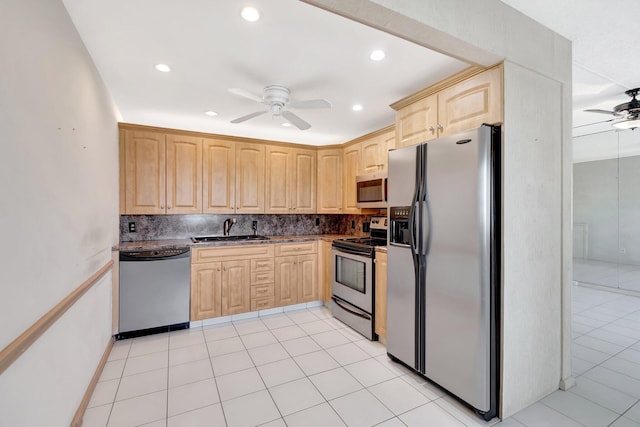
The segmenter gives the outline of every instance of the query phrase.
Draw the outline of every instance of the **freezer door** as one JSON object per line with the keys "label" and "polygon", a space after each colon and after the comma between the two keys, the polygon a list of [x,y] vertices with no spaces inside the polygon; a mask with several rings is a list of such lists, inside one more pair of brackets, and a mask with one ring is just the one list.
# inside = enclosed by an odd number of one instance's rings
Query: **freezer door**
{"label": "freezer door", "polygon": [[388,206],[410,206],[414,195],[416,176],[416,156],[417,146],[410,146],[404,148],[392,150],[389,153],[387,187],[388,185]]}
{"label": "freezer door", "polygon": [[388,246],[387,304],[387,334],[386,338],[387,352],[394,357],[412,368],[416,369],[416,330],[415,326],[416,294],[413,259],[408,247]]}
{"label": "freezer door", "polygon": [[488,411],[490,403],[490,271],[491,147],[490,128],[483,128],[427,144],[426,178],[429,214],[425,221],[430,221],[424,298],[425,308],[425,375],[481,411]]}
{"label": "freezer door", "polygon": [[[416,369],[416,281],[414,259],[411,248],[407,245],[388,243],[387,297],[387,350],[389,354],[412,368]],[[388,176],[388,203],[390,207],[407,207],[411,205],[415,193],[416,171],[416,145],[404,148],[389,151]]]}

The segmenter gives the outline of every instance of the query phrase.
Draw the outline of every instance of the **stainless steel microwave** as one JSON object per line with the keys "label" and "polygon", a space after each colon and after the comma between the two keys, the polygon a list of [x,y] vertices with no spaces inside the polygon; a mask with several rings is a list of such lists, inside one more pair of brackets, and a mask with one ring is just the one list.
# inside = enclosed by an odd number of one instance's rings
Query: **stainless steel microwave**
{"label": "stainless steel microwave", "polygon": [[357,194],[356,207],[361,208],[387,208],[387,172],[356,176]]}

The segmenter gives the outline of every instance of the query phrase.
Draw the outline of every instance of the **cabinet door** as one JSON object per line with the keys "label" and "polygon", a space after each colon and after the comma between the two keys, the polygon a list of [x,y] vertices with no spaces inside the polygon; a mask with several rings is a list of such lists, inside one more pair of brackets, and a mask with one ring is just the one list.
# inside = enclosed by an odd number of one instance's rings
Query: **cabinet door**
{"label": "cabinet door", "polygon": [[303,214],[316,212],[316,182],[317,168],[316,164],[317,158],[317,153],[312,150],[294,149],[292,183],[292,203],[293,213],[299,213]]}
{"label": "cabinet door", "polygon": [[165,214],[166,189],[165,180],[166,156],[166,143],[164,134],[148,132],[132,131],[126,130],[125,136],[125,214]]}
{"label": "cabinet door", "polygon": [[320,268],[322,272],[321,276],[321,281],[319,284],[319,291],[321,299],[326,303],[330,301],[332,293],[332,283],[333,279],[332,274],[332,265],[331,242],[323,241],[321,244],[321,258],[322,260]]}
{"label": "cabinet door", "polygon": [[236,201],[236,212],[241,213],[264,213],[264,192],[265,188],[264,181],[265,153],[265,145],[249,143],[236,143],[236,189],[235,193]]}
{"label": "cabinet door", "polygon": [[332,149],[318,151],[317,208],[317,213],[337,214],[342,213],[343,167],[343,149]]}
{"label": "cabinet door", "polygon": [[381,138],[383,142],[382,146],[383,146],[381,163],[382,163],[384,171],[388,171],[388,154],[389,150],[396,148],[396,133],[394,129],[381,135]]}
{"label": "cabinet door", "polygon": [[297,284],[298,280],[297,267],[297,256],[287,256],[285,257],[275,257],[275,306],[282,306],[294,304],[298,303],[298,288]]}
{"label": "cabinet door", "polygon": [[221,307],[223,316],[248,312],[250,311],[250,260],[239,260],[237,261],[226,261],[222,262],[222,278]]}
{"label": "cabinet door", "polygon": [[302,255],[297,257],[298,283],[298,301],[299,303],[319,300],[318,279],[318,259],[317,254],[313,254],[309,255]]}
{"label": "cabinet door", "polygon": [[294,183],[292,176],[293,172],[293,149],[286,147],[270,146],[266,146],[265,190],[265,213],[291,213],[292,208],[291,201],[293,191],[292,186]]}
{"label": "cabinet door", "polygon": [[375,257],[375,321],[375,332],[379,335],[386,338],[387,296],[387,253],[376,252]]}
{"label": "cabinet door", "polygon": [[360,173],[363,174],[368,174],[378,172],[385,170],[384,158],[386,158],[386,153],[385,140],[379,135],[364,141],[361,143],[362,159]]}
{"label": "cabinet door", "polygon": [[222,298],[222,271],[220,262],[213,262],[215,263],[191,264],[191,313],[190,320],[193,321],[222,316],[221,304]]}
{"label": "cabinet door", "polygon": [[396,144],[398,148],[420,143],[437,138],[438,116],[438,99],[437,95],[433,95],[415,102],[397,111],[396,116]]}
{"label": "cabinet door", "polygon": [[167,206],[166,214],[197,214],[202,213],[202,139],[193,137],[168,135],[166,145],[166,197]]}
{"label": "cabinet door", "polygon": [[485,123],[494,124],[502,121],[502,67],[497,67],[486,71],[459,83],[438,93],[438,122],[442,125],[441,136],[478,127]]}
{"label": "cabinet door", "polygon": [[203,213],[234,213],[235,209],[235,179],[236,175],[235,170],[236,165],[235,158],[235,143],[232,141],[205,139],[203,145]]}
{"label": "cabinet door", "polygon": [[360,145],[357,144],[344,149],[343,166],[344,164],[343,185],[344,191],[343,195],[344,201],[343,200],[344,213],[353,213],[358,214],[360,213],[360,209],[356,207],[357,196],[356,177],[359,170],[360,158],[361,154]]}

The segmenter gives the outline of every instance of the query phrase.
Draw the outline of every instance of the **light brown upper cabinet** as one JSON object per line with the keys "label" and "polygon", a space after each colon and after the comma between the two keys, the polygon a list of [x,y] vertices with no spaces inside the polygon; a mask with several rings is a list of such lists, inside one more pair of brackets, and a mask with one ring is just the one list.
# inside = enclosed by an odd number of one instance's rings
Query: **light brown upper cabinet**
{"label": "light brown upper cabinet", "polygon": [[235,197],[236,213],[264,213],[264,193],[265,187],[264,183],[265,151],[265,146],[261,144],[247,143],[238,143],[236,145],[236,160]]}
{"label": "light brown upper cabinet", "polygon": [[194,214],[202,212],[202,138],[173,135],[168,135],[166,150],[167,155],[166,176],[166,202],[168,214]]}
{"label": "light brown upper cabinet", "polygon": [[265,148],[263,144],[244,143],[221,139],[205,139],[203,143],[203,213],[264,213],[264,180]]}
{"label": "light brown upper cabinet", "polygon": [[502,122],[502,66],[497,66],[482,72],[430,95],[417,100],[398,109],[396,115],[396,145],[400,147],[421,143],[442,136],[478,127],[485,123],[492,124]]}
{"label": "light brown upper cabinet", "polygon": [[317,154],[318,158],[317,201],[317,212],[327,214],[337,214],[342,213],[343,199],[342,201],[343,185],[343,149],[328,149],[326,150],[319,150]]}
{"label": "light brown upper cabinet", "polygon": [[396,125],[397,143],[398,147],[402,147],[416,144],[437,138],[437,129],[438,123],[437,118],[438,110],[437,95],[431,95],[407,106],[397,111],[396,116]]}
{"label": "light brown upper cabinet", "polygon": [[388,150],[394,148],[395,148],[395,130],[390,130],[382,134],[377,135],[371,138],[361,142],[361,156],[362,156],[359,174],[368,174],[387,171],[388,155]]}
{"label": "light brown upper cabinet", "polygon": [[203,213],[235,213],[235,192],[236,186],[235,182],[236,176],[235,168],[236,166],[235,143],[231,141],[212,139],[205,139],[203,143]]}
{"label": "light brown upper cabinet", "polygon": [[198,138],[168,135],[159,133],[127,130],[124,134],[124,168],[125,214],[177,214],[200,213],[202,209],[201,187],[202,183],[202,140]]}
{"label": "light brown upper cabinet", "polygon": [[349,213],[358,214],[362,211],[356,207],[357,195],[356,177],[358,174],[360,169],[361,155],[361,144],[359,143],[344,148],[343,155],[343,187],[344,191],[343,196],[343,213]]}
{"label": "light brown upper cabinet", "polygon": [[315,150],[310,150],[287,147],[266,145],[265,213],[316,213],[316,160],[317,156]]}

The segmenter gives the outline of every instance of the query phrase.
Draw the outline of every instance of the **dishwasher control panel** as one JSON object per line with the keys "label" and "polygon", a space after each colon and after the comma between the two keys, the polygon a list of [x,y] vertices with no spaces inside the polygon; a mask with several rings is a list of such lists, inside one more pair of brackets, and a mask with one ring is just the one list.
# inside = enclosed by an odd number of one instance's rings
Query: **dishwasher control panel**
{"label": "dishwasher control panel", "polygon": [[187,257],[190,249],[187,247],[182,248],[163,249],[153,250],[131,251],[120,251],[120,261],[126,260],[130,261],[141,260],[145,260],[162,259],[176,257],[186,254]]}

